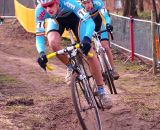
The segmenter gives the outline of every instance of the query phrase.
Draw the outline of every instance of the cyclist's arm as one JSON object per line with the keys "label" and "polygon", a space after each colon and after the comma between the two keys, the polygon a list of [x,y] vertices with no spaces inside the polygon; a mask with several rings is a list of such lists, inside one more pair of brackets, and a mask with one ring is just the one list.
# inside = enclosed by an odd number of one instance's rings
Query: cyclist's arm
{"label": "cyclist's arm", "polygon": [[104,17],[106,23],[111,24],[111,20],[108,13],[107,9],[106,9],[103,1],[101,0],[93,0],[94,4],[98,9],[100,12],[102,16],[103,17]]}
{"label": "cyclist's arm", "polygon": [[[75,0],[67,0],[68,4],[68,5],[72,5],[67,7],[78,16],[82,21],[83,22],[84,22],[86,23],[82,25],[84,25],[86,25],[82,27],[86,28],[85,31],[86,29],[84,36],[89,36],[87,37],[91,38],[95,28],[95,24],[93,20],[90,16],[88,12]],[[80,24],[81,27],[82,24],[81,24]]]}
{"label": "cyclist's arm", "polygon": [[46,13],[44,9],[43,9],[39,4],[35,10],[36,27],[36,46],[38,53],[45,52],[45,15]]}

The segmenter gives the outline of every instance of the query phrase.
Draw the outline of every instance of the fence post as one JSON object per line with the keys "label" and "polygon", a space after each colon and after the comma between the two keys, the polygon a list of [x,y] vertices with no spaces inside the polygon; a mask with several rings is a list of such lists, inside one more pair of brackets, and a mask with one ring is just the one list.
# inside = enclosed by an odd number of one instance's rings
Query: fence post
{"label": "fence post", "polygon": [[133,19],[131,15],[130,17],[130,40],[131,54],[131,58],[132,64],[134,61],[134,36],[133,23]]}
{"label": "fence post", "polygon": [[151,25],[152,35],[152,50],[153,64],[153,74],[156,74],[157,72],[157,59],[156,44],[155,40],[156,38],[156,23],[155,25],[156,19],[156,15],[154,10],[152,8],[151,15],[152,21]]}

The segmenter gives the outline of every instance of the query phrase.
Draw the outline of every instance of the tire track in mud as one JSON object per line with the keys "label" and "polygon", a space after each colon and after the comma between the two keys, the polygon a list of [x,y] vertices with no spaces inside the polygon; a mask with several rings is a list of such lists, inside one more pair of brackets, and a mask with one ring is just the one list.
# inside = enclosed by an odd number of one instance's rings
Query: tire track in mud
{"label": "tire track in mud", "polygon": [[[53,93],[55,94],[56,93],[51,91],[53,90],[50,90],[50,94],[48,92],[48,90],[51,88],[46,88],[51,85],[48,85],[48,86],[44,88],[44,84],[39,83],[39,79],[37,79],[32,75],[39,74],[45,76],[43,75],[49,75],[47,76],[54,75],[64,78],[64,73],[66,70],[63,66],[63,68],[56,69],[52,72],[49,72],[46,74],[42,71],[40,71],[40,69],[35,60],[34,59],[19,57],[7,54],[1,51],[0,52],[0,57],[2,61],[4,64],[4,68],[2,68],[6,71],[9,71],[9,73],[13,74],[24,82],[33,87],[35,91],[33,92],[29,91],[31,95],[34,93],[36,94],[38,90],[39,92],[44,91],[46,91],[48,95],[53,94]],[[108,128],[111,129],[116,126],[113,121],[114,119],[115,121],[115,117],[122,115],[125,115],[126,111],[130,112],[129,111],[129,110],[123,108],[119,108],[119,110],[117,110],[113,108],[113,111],[112,109],[110,110],[100,111],[100,115],[102,118],[102,122],[104,129]],[[118,99],[117,101],[118,95],[115,95],[111,97],[114,101],[114,108],[117,104],[118,106]],[[58,68],[60,66],[55,64],[54,63],[55,68]],[[30,71],[32,71],[35,70],[35,73],[31,74],[30,75]],[[58,107],[56,108],[61,109],[65,109],[62,107],[63,108]],[[122,111],[118,114],[115,113],[117,112]],[[17,67],[18,69],[18,74],[17,71]],[[55,109],[58,111],[60,110]],[[78,121],[76,120],[75,120],[76,122]],[[13,64],[8,64],[11,63]],[[25,80],[28,79],[27,81]],[[58,102],[57,105],[59,104]],[[56,125],[55,123],[54,125]],[[23,73],[24,72],[26,73]],[[105,113],[107,114],[104,114]],[[128,118],[127,119],[128,121]]]}
{"label": "tire track in mud", "polygon": [[[30,95],[34,100],[35,103],[39,105],[39,108],[36,106],[28,110],[34,113],[34,109],[38,109],[39,112],[43,111],[43,116],[45,117],[46,125],[42,126],[42,129],[52,129],[50,128],[57,129],[61,129],[68,130],[68,128],[75,128],[75,127],[79,128],[79,125],[76,118],[75,120],[75,114],[73,113],[71,101],[69,94],[70,94],[70,90],[68,86],[64,83],[63,78],[65,76],[64,73],[67,70],[64,68],[60,68],[58,64],[53,66],[60,69],[56,69],[52,72],[44,73],[44,71],[41,71],[40,68],[35,61],[35,60],[27,58],[19,57],[7,54],[2,51],[0,51],[0,58],[2,63],[5,63],[0,67],[2,72],[7,72],[7,74],[12,75],[22,82],[25,82],[24,87],[22,88],[25,92],[21,91],[20,93],[25,95],[28,96]],[[48,98],[46,103],[43,103],[43,98]],[[57,82],[57,83],[53,83],[52,79],[51,78],[56,78],[55,82]],[[9,98],[9,96],[4,95],[2,96],[5,96],[5,100]],[[9,119],[5,122],[11,122],[12,119]],[[6,112],[2,113],[1,112],[2,116],[6,114]],[[45,81],[43,81],[39,80],[40,78]],[[13,129],[15,125],[13,122]],[[34,124],[32,127],[35,128]],[[50,78],[50,80],[46,79]],[[39,98],[41,99],[37,99],[37,97]],[[34,72],[32,71],[35,70]],[[59,80],[61,81],[56,81]],[[53,99],[55,100],[50,100]],[[67,121],[67,126],[66,124]]]}
{"label": "tire track in mud", "polygon": [[[35,50],[34,45],[29,43],[33,43],[33,37],[25,36],[26,33],[23,29],[23,33],[21,35],[21,29],[16,32],[13,26],[12,30],[6,29],[8,25],[2,25],[0,28],[2,30],[0,33],[0,58],[1,62],[0,67],[0,73],[10,75],[16,77],[18,84],[11,86],[7,84],[1,84],[4,86],[0,86],[2,95],[4,98],[4,100],[0,101],[0,128],[7,129],[20,129],[20,126],[17,126],[17,124],[22,124],[21,128],[36,129],[42,129],[47,130],[51,129],[56,130],[78,130],[80,129],[72,104],[70,93],[70,88],[64,81],[65,72],[66,70],[64,66],[59,63],[56,59],[53,62],[55,67],[55,71],[44,73],[37,64],[35,54],[33,54]],[[155,112],[153,116],[149,117],[149,119],[142,118],[139,113],[135,112],[134,109],[142,102],[134,102],[126,103],[122,102],[122,98],[133,93],[127,91],[124,86],[127,86],[128,88],[133,87],[133,82],[137,82],[137,85],[143,86],[143,82],[147,86],[149,78],[143,78],[135,73],[131,73],[127,71],[120,72],[121,76],[120,80],[116,81],[116,85],[118,88],[118,95],[111,95],[113,102],[113,108],[109,110],[99,111],[102,119],[103,130],[159,130],[160,128],[159,116],[160,114],[159,112]],[[30,97],[34,99],[35,105],[29,107],[21,106],[13,106],[9,107],[10,109],[17,108],[21,109],[14,112],[6,109],[8,108],[5,104],[8,99],[14,99],[18,97]],[[15,33],[20,34],[13,37],[10,34],[8,39],[8,33],[13,31],[13,29]],[[7,122],[9,127],[4,127],[3,122]],[[125,81],[126,77],[131,79]],[[143,96],[139,98],[143,101]],[[123,65],[119,65],[120,69]],[[131,82],[132,79],[136,80]],[[24,58],[23,55],[27,55]],[[142,96],[137,94],[136,94],[138,96]]]}

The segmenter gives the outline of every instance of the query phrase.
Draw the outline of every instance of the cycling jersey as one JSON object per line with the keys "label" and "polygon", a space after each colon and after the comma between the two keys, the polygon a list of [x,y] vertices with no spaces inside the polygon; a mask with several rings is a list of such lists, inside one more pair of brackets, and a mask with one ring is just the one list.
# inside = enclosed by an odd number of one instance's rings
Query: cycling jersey
{"label": "cycling jersey", "polygon": [[60,0],[60,10],[58,13],[51,17],[47,11],[39,4],[36,8],[35,12],[36,22],[36,46],[39,53],[41,52],[45,52],[45,19],[49,19],[48,22],[47,32],[59,30],[59,24],[57,23],[57,19],[60,18],[65,18],[72,14],[73,13],[79,18],[81,22],[80,26],[81,30],[83,29],[86,31],[80,31],[80,39],[81,41],[84,36],[89,36],[87,37],[91,38],[95,27],[94,21],[91,19],[89,13],[75,0]]}
{"label": "cycling jersey", "polygon": [[[103,1],[101,0],[92,0],[93,4],[93,7],[91,11],[89,12],[96,25],[95,31],[97,31],[104,30],[106,26],[106,23],[111,24],[111,20],[108,13],[107,9],[106,9]],[[101,35],[101,40],[108,40],[108,32],[103,32]]]}

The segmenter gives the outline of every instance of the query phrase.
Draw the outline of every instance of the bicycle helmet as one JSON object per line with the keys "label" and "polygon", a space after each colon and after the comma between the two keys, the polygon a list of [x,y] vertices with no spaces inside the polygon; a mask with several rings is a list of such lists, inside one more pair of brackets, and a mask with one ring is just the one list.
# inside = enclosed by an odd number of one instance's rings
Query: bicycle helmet
{"label": "bicycle helmet", "polygon": [[82,3],[87,1],[89,0],[81,0]]}
{"label": "bicycle helmet", "polygon": [[53,3],[56,4],[60,3],[59,2],[59,0],[38,0],[38,1],[42,6],[46,6]]}

